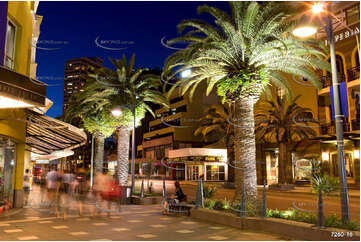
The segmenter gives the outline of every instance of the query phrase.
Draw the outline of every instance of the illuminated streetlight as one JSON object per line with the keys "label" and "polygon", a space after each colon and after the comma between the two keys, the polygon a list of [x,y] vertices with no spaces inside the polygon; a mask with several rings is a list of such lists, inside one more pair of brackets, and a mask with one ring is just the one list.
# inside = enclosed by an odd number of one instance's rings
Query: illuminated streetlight
{"label": "illuminated streetlight", "polygon": [[182,78],[186,78],[190,76],[192,73],[191,69],[187,69],[181,72],[181,76]]}
{"label": "illuminated streetlight", "polygon": [[[333,100],[335,113],[336,133],[337,144],[338,164],[340,183],[340,196],[342,215],[342,220],[344,223],[350,220],[349,209],[349,204],[347,182],[346,177],[345,156],[344,149],[343,120],[344,116],[341,111],[340,96],[338,85],[339,85],[337,77],[336,53],[335,52],[335,42],[332,23],[332,17],[329,13],[330,4],[327,5],[327,11],[323,11],[323,4],[319,3],[315,3],[312,8],[312,12],[315,14],[319,14],[322,12],[326,12],[325,16],[318,15],[321,20],[322,21],[316,20],[318,23],[325,31],[329,42],[331,63],[332,85],[334,96]],[[300,21],[302,23],[300,27],[295,29],[293,32],[297,37],[301,32],[301,37],[307,37],[306,33],[298,29],[306,26],[312,26],[311,20],[310,16],[304,15]],[[311,31],[307,32],[310,36]]]}
{"label": "illuminated streetlight", "polygon": [[312,7],[312,11],[314,14],[318,14],[322,12],[323,11],[324,5],[322,3],[318,2],[319,3],[315,3]]}
{"label": "illuminated streetlight", "polygon": [[300,27],[299,27],[293,30],[293,33],[295,36],[303,38],[308,37],[316,33],[317,29],[315,27],[311,26],[302,26]]}
{"label": "illuminated streetlight", "polygon": [[117,108],[118,109],[113,109],[111,112],[113,116],[118,117],[122,115],[122,111],[121,110]]}

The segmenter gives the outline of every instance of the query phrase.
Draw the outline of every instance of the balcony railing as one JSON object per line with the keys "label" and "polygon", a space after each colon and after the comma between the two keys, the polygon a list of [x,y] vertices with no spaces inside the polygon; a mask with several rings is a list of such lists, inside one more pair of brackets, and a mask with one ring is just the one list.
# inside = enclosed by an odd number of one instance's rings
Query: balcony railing
{"label": "balcony railing", "polygon": [[[332,86],[332,77],[331,75],[327,75],[325,76],[321,76],[320,79],[322,84],[322,88],[324,88]],[[345,82],[346,78],[345,80],[345,75],[339,73],[338,76],[338,81],[339,83],[344,82]]]}
{"label": "balcony railing", "polygon": [[360,66],[356,66],[347,70],[348,76],[348,81],[352,81],[360,78]]}
{"label": "balcony railing", "polygon": [[[332,135],[336,134],[336,127],[334,122],[329,123],[321,124],[320,129],[321,135]],[[350,123],[345,123],[345,121],[343,126],[344,132],[350,132]]]}

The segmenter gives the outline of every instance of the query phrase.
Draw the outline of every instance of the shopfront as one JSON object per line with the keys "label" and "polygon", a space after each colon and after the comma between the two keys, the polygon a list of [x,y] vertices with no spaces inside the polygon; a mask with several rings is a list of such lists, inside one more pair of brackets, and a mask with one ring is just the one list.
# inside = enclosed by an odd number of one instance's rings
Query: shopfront
{"label": "shopfront", "polygon": [[13,203],[14,190],[15,178],[15,163],[16,159],[15,154],[15,143],[11,141],[8,137],[0,135],[0,201],[8,201]]}
{"label": "shopfront", "polygon": [[192,148],[185,148],[181,149],[173,150],[169,151],[169,156],[167,160],[167,164],[170,168],[174,170],[176,177],[172,177],[178,180],[182,180],[181,178],[188,181],[196,181],[201,178],[205,181],[228,181],[227,149]]}

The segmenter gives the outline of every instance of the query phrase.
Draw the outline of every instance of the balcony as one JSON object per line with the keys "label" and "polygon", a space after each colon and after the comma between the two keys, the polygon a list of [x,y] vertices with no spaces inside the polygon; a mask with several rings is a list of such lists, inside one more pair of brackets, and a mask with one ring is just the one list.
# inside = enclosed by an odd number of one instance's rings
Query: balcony
{"label": "balcony", "polygon": [[[320,80],[322,84],[322,88],[326,88],[332,86],[332,76],[328,74],[329,75],[323,76],[322,77],[321,75]],[[346,79],[344,74],[338,74],[338,81],[339,83],[344,82],[345,82]]]}
{"label": "balcony", "polygon": [[[336,133],[336,127],[334,121],[331,121],[333,122],[321,124],[320,129],[321,136],[322,135],[335,135]],[[350,132],[350,123],[345,123],[344,121],[344,132]]]}
{"label": "balcony", "polygon": [[360,66],[356,66],[347,70],[348,78],[348,82],[355,80],[360,78]]}

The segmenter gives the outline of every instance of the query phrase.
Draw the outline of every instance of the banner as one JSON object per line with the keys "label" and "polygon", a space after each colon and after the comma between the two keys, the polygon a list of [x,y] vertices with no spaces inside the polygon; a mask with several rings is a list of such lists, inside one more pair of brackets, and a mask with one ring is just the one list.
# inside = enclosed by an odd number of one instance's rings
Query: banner
{"label": "banner", "polygon": [[[347,89],[346,82],[341,82],[338,87],[339,91],[340,101],[341,114],[343,114],[345,118],[347,118],[349,113],[348,112],[348,104]],[[331,107],[332,116],[332,120],[335,120],[334,101],[334,97],[333,86],[330,86]]]}

